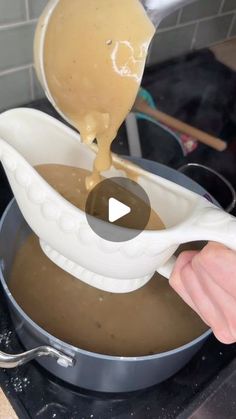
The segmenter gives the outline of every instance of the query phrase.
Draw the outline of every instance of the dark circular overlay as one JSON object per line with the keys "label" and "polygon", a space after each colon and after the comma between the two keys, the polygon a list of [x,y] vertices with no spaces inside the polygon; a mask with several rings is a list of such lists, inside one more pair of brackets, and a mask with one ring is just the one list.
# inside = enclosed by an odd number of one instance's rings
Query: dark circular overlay
{"label": "dark circular overlay", "polygon": [[[141,186],[135,182],[129,179],[120,177],[114,177],[112,178],[103,180],[89,193],[86,204],[86,214],[88,222],[93,231],[103,239],[113,242],[122,242],[131,240],[140,234],[146,227],[149,221],[151,210],[150,202],[147,194]],[[119,203],[123,204],[130,208],[130,212],[126,215],[122,216],[113,222],[110,222],[109,211],[111,211],[111,207],[110,203],[113,198],[118,204],[118,210],[119,208]]]}

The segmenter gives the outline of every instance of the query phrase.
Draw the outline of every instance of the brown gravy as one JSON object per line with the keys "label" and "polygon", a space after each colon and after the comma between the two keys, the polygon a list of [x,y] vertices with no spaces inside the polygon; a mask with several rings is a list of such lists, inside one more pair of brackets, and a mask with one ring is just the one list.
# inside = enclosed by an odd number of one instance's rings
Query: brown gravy
{"label": "brown gravy", "polygon": [[[36,166],[36,169],[41,176],[56,190],[66,199],[78,208],[85,211],[87,197],[89,193],[85,185],[85,180],[91,173],[85,170],[62,165],[50,164],[45,165]],[[136,198],[136,202],[139,203],[135,216],[132,214],[128,217],[121,218],[119,225],[133,229],[138,228],[143,217],[145,202]],[[146,229],[149,230],[163,230],[165,227],[162,221],[155,211],[151,210],[148,226],[147,224]],[[112,182],[110,191],[109,187],[106,191],[108,197],[112,195],[111,191],[117,190],[118,194],[120,190],[120,196],[124,195],[125,191],[123,192],[121,188],[116,184]],[[108,217],[103,212],[105,207],[102,208],[96,208],[96,211],[100,210],[100,213],[95,215],[104,220]]]}
{"label": "brown gravy", "polygon": [[176,348],[200,336],[208,328],[197,315],[184,303],[170,287],[167,280],[156,274],[146,286],[137,291],[127,294],[112,294],[101,291],[87,285],[66,273],[51,262],[42,252],[38,240],[34,235],[30,235],[17,254],[14,263],[9,286],[13,296],[28,316],[44,329],[56,337],[79,348],[103,354],[122,356],[138,356],[154,354]]}

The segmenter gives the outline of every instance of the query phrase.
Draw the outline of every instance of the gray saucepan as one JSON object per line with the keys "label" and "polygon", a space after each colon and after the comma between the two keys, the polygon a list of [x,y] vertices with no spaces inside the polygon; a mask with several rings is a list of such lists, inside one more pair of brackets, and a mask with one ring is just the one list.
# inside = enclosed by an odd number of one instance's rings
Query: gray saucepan
{"label": "gray saucepan", "polygon": [[[41,328],[28,317],[17,303],[9,291],[8,282],[14,258],[17,251],[31,231],[22,216],[14,199],[6,209],[0,224],[0,278],[9,307],[12,319],[18,336],[27,352],[16,355],[11,355],[0,353],[0,367],[11,368],[21,365],[31,360],[35,359],[46,369],[57,377],[71,384],[90,390],[105,392],[125,392],[139,390],[162,382],[182,368],[196,353],[201,347],[211,332],[210,330],[188,344],[171,351],[150,356],[128,358],[102,355],[86,351],[72,346],[54,337]],[[205,193],[195,183],[196,192]],[[194,182],[188,181],[188,187],[194,188]],[[183,180],[186,176],[177,174]],[[164,168],[159,165],[159,172]],[[170,177],[172,170],[168,170]]]}

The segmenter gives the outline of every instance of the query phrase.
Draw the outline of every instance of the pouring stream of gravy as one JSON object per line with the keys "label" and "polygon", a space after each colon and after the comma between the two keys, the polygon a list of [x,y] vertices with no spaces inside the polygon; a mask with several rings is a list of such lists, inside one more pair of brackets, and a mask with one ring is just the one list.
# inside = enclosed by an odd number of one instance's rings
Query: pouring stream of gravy
{"label": "pouring stream of gravy", "polygon": [[111,157],[110,148],[119,128],[134,104],[143,74],[148,48],[155,31],[153,26],[139,0],[60,0],[51,16],[46,33],[44,49],[44,61],[45,73],[48,86],[57,106],[79,131],[83,142],[90,144],[96,139],[98,144],[98,152],[95,160],[93,174],[86,179],[86,186],[90,191],[100,180],[100,174],[111,167]]}

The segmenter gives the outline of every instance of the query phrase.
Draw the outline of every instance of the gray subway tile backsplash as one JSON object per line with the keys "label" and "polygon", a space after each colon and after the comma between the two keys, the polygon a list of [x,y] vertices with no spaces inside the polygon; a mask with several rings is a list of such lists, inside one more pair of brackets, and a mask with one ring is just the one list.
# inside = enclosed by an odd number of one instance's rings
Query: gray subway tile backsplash
{"label": "gray subway tile backsplash", "polygon": [[0,111],[19,105],[28,103],[32,98],[30,84],[30,78],[29,69],[24,69],[16,72],[3,75],[0,78]]}
{"label": "gray subway tile backsplash", "polygon": [[160,29],[164,28],[171,27],[175,26],[177,23],[178,18],[179,14],[179,11],[177,11],[168,16],[160,23],[159,28]]}
{"label": "gray subway tile backsplash", "polygon": [[162,61],[167,59],[184,53],[188,51],[191,47],[192,40],[194,33],[196,24],[192,24],[181,27],[177,27],[171,30],[166,31],[162,32],[156,34],[151,47],[151,51],[149,59],[149,64],[152,64],[158,61]]}
{"label": "gray subway tile backsplash", "polygon": [[202,19],[203,18],[212,16],[217,14],[219,10],[222,3],[222,0],[197,0],[197,1],[184,7],[183,10],[181,18],[181,23],[189,22],[189,21]]}
{"label": "gray subway tile backsplash", "polygon": [[30,18],[34,19],[39,17],[47,3],[48,3],[48,0],[28,0],[29,8],[29,10]]}
{"label": "gray subway tile backsplash", "polygon": [[25,0],[0,0],[0,25],[16,22],[22,21],[26,20],[26,5]]}
{"label": "gray subway tile backsplash", "polygon": [[236,10],[236,0],[225,0],[223,7],[223,12],[227,12],[229,11]]}
{"label": "gray subway tile backsplash", "polygon": [[[33,41],[35,25],[35,21],[42,12],[49,0],[0,0],[0,110],[23,103],[33,98],[41,98],[44,93],[33,71]],[[167,17],[161,23],[153,41],[149,58],[148,64],[159,62],[186,52],[194,48],[201,48],[236,35],[236,0],[198,0]],[[233,17],[235,20],[233,25]]]}
{"label": "gray subway tile backsplash", "polygon": [[199,48],[206,47],[207,45],[222,41],[226,38],[234,15],[230,14],[231,15],[225,15],[213,18],[203,21],[199,23],[198,29],[194,47]]}
{"label": "gray subway tile backsplash", "polygon": [[[179,54],[186,50],[186,44],[189,51],[198,48],[207,47],[215,43],[226,40],[231,37],[236,37],[236,21],[232,28],[233,19],[236,18],[236,0],[197,0],[185,7],[180,11],[179,18],[176,23],[174,23],[172,27],[166,26],[160,26],[153,42],[153,46],[149,55],[148,64],[152,64]],[[184,28],[188,28],[190,24],[196,24],[195,30],[192,35],[192,41],[190,45],[188,36],[182,41],[182,37],[175,37],[176,32],[174,31],[181,28],[183,29],[178,34],[184,33]],[[160,44],[164,38],[165,43],[162,48]],[[175,22],[175,15],[174,16],[173,22]],[[183,45],[179,43],[183,41]],[[188,30],[185,31],[188,35]],[[169,18],[171,22],[171,15]]]}
{"label": "gray subway tile backsplash", "polygon": [[25,24],[7,28],[8,27],[0,28],[0,72],[9,69],[26,65],[32,63],[33,57],[33,36],[35,28],[35,24],[31,23]]}

